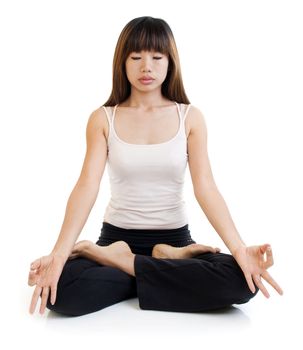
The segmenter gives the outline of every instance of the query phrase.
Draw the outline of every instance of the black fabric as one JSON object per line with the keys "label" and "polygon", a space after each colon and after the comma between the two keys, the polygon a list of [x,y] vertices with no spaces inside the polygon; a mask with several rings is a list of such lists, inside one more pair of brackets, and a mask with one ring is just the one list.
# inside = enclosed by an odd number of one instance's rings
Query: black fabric
{"label": "black fabric", "polygon": [[234,304],[239,304],[247,302],[255,295],[249,289],[243,274],[235,259],[230,254],[218,253],[209,253],[201,254],[189,259],[158,259],[151,256],[153,246],[158,243],[165,243],[177,247],[187,246],[192,243],[196,243],[191,237],[188,225],[176,229],[162,230],[141,230],[120,228],[105,222],[103,222],[100,236],[96,244],[106,246],[118,240],[122,240],[128,243],[135,256],[135,277],[128,274],[116,268],[102,265],[85,258],[77,258],[66,262],[58,283],[57,300],[53,306],[48,302],[47,307],[56,312],[73,316],[78,316],[94,312],[127,299],[138,297],[140,309],[185,312],[198,312],[222,308]]}
{"label": "black fabric", "polygon": [[134,254],[151,255],[153,246],[159,243],[164,243],[169,244],[175,247],[182,247],[196,242],[191,238],[190,231],[188,228],[188,224],[182,227],[174,229],[153,230],[131,229],[126,229],[115,226],[104,221],[99,239],[96,243],[101,246],[106,246],[116,241],[123,240],[129,245]]}

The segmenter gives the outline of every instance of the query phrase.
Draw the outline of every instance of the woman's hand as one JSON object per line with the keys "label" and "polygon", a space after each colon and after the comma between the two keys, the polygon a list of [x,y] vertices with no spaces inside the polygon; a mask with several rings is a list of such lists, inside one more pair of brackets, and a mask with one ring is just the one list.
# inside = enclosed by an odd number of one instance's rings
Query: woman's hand
{"label": "woman's hand", "polygon": [[66,261],[62,256],[55,255],[49,254],[51,255],[44,256],[36,260],[31,264],[30,271],[28,277],[28,285],[32,286],[36,285],[31,301],[30,308],[30,313],[34,313],[38,300],[41,295],[40,314],[44,313],[49,295],[51,292],[51,303],[54,304],[56,299],[57,284],[62,271]]}
{"label": "woman's hand", "polygon": [[247,246],[242,246],[235,250],[233,255],[243,272],[249,287],[253,294],[255,291],[255,284],[261,291],[265,297],[269,298],[269,294],[267,290],[263,284],[261,278],[262,278],[266,281],[282,296],[283,292],[281,288],[278,284],[270,275],[266,270],[273,265],[273,257],[272,250],[269,244],[264,244],[262,245],[245,247]]}

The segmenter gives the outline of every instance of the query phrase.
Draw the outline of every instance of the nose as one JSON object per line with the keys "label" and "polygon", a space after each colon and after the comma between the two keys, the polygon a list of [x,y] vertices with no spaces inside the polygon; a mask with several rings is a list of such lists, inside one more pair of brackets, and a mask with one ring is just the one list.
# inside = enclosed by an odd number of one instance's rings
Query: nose
{"label": "nose", "polygon": [[142,60],[141,72],[151,72],[151,64],[149,59],[147,58],[143,59]]}
{"label": "nose", "polygon": [[145,66],[144,65],[141,69],[141,72],[145,72],[143,73],[147,72],[151,72],[151,69],[149,67]]}

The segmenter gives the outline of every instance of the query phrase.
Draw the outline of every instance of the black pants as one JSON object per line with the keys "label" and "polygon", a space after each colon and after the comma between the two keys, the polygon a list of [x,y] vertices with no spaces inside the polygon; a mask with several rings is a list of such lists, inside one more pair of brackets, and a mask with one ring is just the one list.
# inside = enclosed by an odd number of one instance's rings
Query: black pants
{"label": "black pants", "polygon": [[241,304],[247,302],[255,295],[249,289],[242,271],[231,254],[219,253],[204,253],[188,259],[159,259],[151,256],[153,246],[158,243],[165,243],[177,247],[185,246],[196,242],[192,239],[187,225],[178,229],[154,230],[124,229],[104,222],[97,245],[106,246],[118,240],[122,240],[128,243],[135,256],[135,277],[128,274],[117,268],[105,266],[85,258],[77,258],[66,262],[58,283],[57,298],[55,305],[47,304],[48,309],[67,315],[79,316],[100,310],[104,308],[127,299],[138,297],[140,309],[184,312],[198,312],[222,308],[234,304]]}

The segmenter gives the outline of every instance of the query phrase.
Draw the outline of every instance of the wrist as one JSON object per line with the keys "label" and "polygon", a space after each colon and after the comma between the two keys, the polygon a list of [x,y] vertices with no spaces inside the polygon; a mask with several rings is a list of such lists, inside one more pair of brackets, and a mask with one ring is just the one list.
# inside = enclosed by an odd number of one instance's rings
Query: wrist
{"label": "wrist", "polygon": [[70,255],[66,253],[61,251],[53,250],[51,253],[51,255],[55,258],[57,258],[61,260],[65,263],[69,256]]}
{"label": "wrist", "polygon": [[245,243],[241,242],[241,243],[237,245],[232,247],[229,249],[231,254],[233,255],[233,256],[237,254],[238,251],[246,248],[247,246],[246,247]]}

